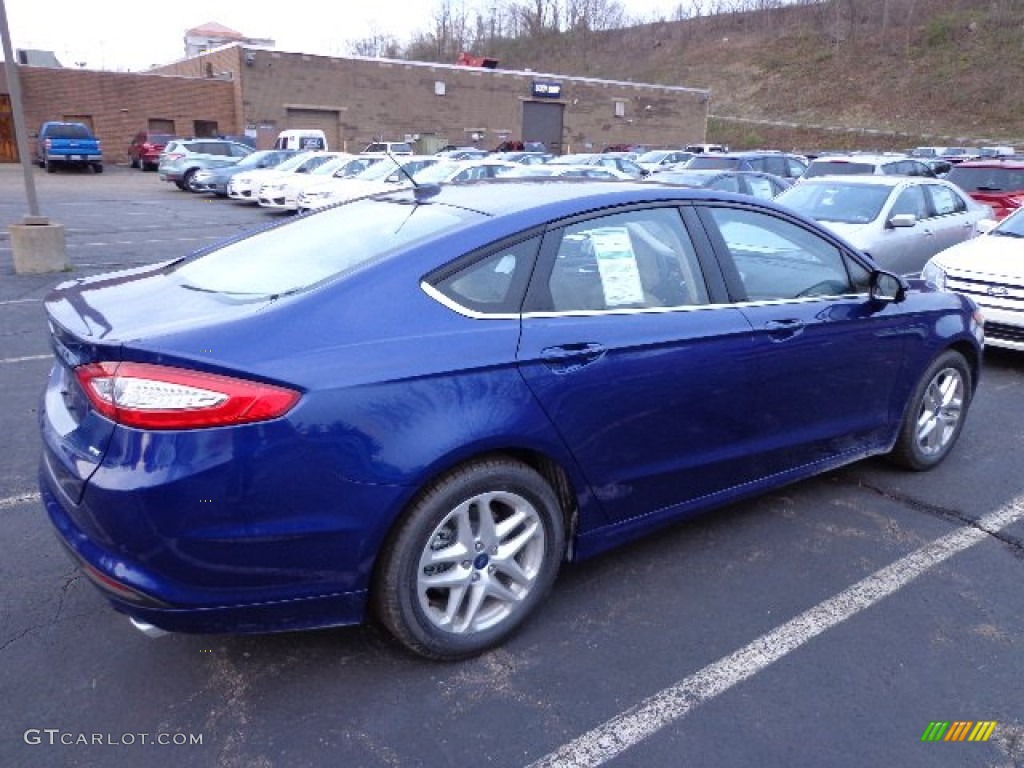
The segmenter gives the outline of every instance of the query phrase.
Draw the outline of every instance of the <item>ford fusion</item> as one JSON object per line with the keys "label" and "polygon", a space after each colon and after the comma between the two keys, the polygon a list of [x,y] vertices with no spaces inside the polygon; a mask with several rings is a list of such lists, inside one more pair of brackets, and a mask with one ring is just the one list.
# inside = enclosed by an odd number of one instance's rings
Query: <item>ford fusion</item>
{"label": "ford fusion", "polygon": [[503,642],[536,610],[564,562],[590,557],[682,518],[879,453],[914,471],[933,468],[949,454],[962,429],[979,374],[983,324],[972,300],[893,275],[816,223],[773,203],[718,192],[620,182],[498,181],[393,191],[328,209],[176,261],[62,284],[45,301],[55,362],[41,401],[41,489],[48,515],[71,556],[115,607],[146,632],[267,632],[379,621],[408,649],[435,660],[472,656]]}

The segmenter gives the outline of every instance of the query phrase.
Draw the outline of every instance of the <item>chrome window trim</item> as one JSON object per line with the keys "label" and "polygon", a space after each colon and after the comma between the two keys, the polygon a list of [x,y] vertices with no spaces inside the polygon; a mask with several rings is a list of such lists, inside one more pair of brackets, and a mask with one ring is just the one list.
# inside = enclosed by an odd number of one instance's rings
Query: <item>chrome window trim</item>
{"label": "chrome window trim", "polygon": [[577,317],[648,314],[661,314],[707,310],[712,309],[754,307],[809,303],[818,302],[824,299],[841,299],[870,298],[870,292],[850,293],[783,299],[673,306],[674,307],[639,307],[616,309],[592,310],[542,311],[522,313],[487,313],[468,308],[456,302],[425,281],[421,281],[420,286],[425,294],[446,308],[469,319],[480,320],[548,319],[560,317]]}

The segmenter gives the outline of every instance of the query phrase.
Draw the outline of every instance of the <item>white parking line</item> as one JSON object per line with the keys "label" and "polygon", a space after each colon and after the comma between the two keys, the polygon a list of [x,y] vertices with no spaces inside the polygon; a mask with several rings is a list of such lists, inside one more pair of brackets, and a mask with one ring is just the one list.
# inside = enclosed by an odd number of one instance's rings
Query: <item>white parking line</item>
{"label": "white parking line", "polygon": [[979,520],[976,527],[964,527],[938,539],[821,603],[730,655],[717,661],[626,711],[535,762],[528,768],[581,768],[601,765],[686,715],[696,708],[756,674],[819,635],[891,595],[930,569],[1024,517],[1024,497],[1020,497]]}
{"label": "white parking line", "polygon": [[0,365],[40,360],[53,359],[53,354],[45,354],[43,355],[36,355],[12,358],[0,359]]}
{"label": "white parking line", "polygon": [[41,495],[37,492],[29,492],[6,498],[0,498],[0,509],[4,509],[24,504],[37,502],[41,500]]}
{"label": "white parking line", "polygon": [[18,305],[23,304],[37,303],[41,303],[42,300],[37,298],[38,299],[23,299],[0,301],[0,306]]}

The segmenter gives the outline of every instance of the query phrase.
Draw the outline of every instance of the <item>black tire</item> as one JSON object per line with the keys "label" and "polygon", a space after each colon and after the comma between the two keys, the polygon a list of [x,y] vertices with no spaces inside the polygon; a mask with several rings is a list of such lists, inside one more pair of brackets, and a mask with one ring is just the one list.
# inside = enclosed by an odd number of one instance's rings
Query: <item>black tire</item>
{"label": "black tire", "polygon": [[182,191],[187,191],[187,188],[183,182],[179,181],[175,181],[174,183],[177,188]]}
{"label": "black tire", "polygon": [[47,159],[44,164],[45,169],[49,173],[55,173],[56,169],[56,163]]}
{"label": "black tire", "polygon": [[144,169],[141,157],[137,159],[130,159],[130,168],[137,168]]}
{"label": "black tire", "polygon": [[[377,617],[398,641],[420,656],[441,660],[452,660],[474,656],[502,642],[523,623],[551,589],[564,554],[565,538],[562,512],[555,493],[540,474],[520,462],[507,459],[491,459],[462,466],[445,475],[421,492],[387,539],[375,572],[371,600]],[[508,530],[497,530],[494,523],[507,525],[519,518]]]}
{"label": "black tire", "polygon": [[94,173],[99,174],[103,172],[103,165],[101,164],[93,164],[92,168],[94,172]]}
{"label": "black tire", "polygon": [[194,180],[197,170],[195,169],[191,169],[185,173],[182,180],[183,182],[183,189],[193,193],[199,193],[198,189],[194,188]]}
{"label": "black tire", "polygon": [[954,350],[947,350],[932,362],[915,388],[907,405],[897,441],[890,455],[891,461],[904,468],[917,471],[930,470],[942,462],[956,443],[966,417],[972,393],[972,378],[970,368],[962,354]]}

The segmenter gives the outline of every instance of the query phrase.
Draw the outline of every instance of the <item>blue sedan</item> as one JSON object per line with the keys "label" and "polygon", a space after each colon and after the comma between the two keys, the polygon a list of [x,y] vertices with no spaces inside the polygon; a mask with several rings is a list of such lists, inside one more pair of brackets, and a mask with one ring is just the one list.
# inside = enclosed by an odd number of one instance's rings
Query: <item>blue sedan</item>
{"label": "blue sedan", "polygon": [[41,401],[41,489],[47,512],[67,550],[112,604],[146,632],[265,632],[379,621],[408,649],[434,659],[464,658],[499,644],[527,619],[549,591],[563,562],[592,556],[691,515],[879,453],[912,470],[929,470],[949,455],[961,431],[980,373],[982,321],[971,300],[892,275],[818,224],[770,202],[719,192],[635,183],[500,181],[383,193],[331,208],[172,262],[64,283],[45,300],[55,362]]}

